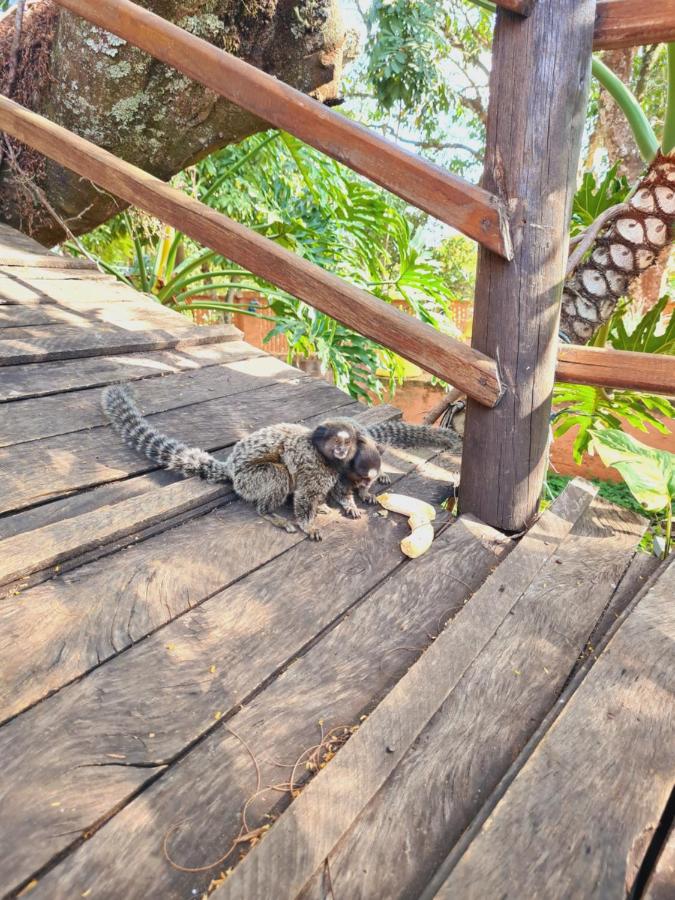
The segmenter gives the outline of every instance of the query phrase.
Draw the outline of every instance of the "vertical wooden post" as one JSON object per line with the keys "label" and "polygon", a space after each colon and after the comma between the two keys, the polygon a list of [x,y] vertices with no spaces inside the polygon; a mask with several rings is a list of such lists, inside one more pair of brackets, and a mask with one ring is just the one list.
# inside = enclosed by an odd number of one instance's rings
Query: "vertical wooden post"
{"label": "vertical wooden post", "polygon": [[497,408],[488,410],[471,401],[468,406],[460,489],[460,508],[505,531],[517,531],[528,525],[536,511],[545,473],[550,406],[556,360],[557,334],[564,264],[568,250],[568,225],[574,191],[588,86],[596,0],[538,0],[528,18],[497,10],[490,84],[484,187],[505,199],[510,210],[515,259],[510,264],[481,248],[477,275],[472,346],[497,359],[506,393]]}

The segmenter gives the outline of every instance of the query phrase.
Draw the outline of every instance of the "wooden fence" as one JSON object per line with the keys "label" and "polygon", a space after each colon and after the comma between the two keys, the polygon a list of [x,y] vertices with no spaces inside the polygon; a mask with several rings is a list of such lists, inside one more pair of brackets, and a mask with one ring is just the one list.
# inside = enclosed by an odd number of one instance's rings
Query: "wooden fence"
{"label": "wooden fence", "polygon": [[[598,0],[532,0],[498,0],[484,186],[475,186],[390,143],[263,72],[128,0],[56,0],[62,7],[123,38],[275,126],[285,130],[479,242],[481,249],[472,347],[468,347],[293,254],[80,137],[1,96],[0,129],[290,293],[461,389],[471,398],[462,481],[462,507],[493,526],[516,530],[524,526],[536,511],[544,470],[550,396],[554,375],[568,381],[675,393],[674,359],[583,347],[556,347],[557,314],[566,252],[567,216],[575,172],[591,47],[617,47],[675,38],[675,0],[662,0],[653,11],[637,0]],[[565,135],[565,141],[537,147],[537,132]],[[527,65],[527,76],[515,83],[507,72]],[[552,73],[549,60],[554,57],[565,61]],[[496,107],[510,111],[499,123]]]}

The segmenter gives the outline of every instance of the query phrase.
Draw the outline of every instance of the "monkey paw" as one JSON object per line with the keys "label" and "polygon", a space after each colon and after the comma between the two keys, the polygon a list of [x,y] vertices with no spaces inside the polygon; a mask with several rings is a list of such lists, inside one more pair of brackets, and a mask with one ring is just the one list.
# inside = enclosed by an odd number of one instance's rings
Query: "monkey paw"
{"label": "monkey paw", "polygon": [[377,477],[377,482],[383,485],[389,485],[393,482],[391,478],[387,473],[382,473]]}
{"label": "monkey paw", "polygon": [[344,509],[344,514],[348,517],[353,519],[357,519],[361,517],[361,511],[355,506],[351,506]]}
{"label": "monkey paw", "polygon": [[310,540],[318,542],[322,540],[322,533],[317,529],[313,528],[307,530],[307,534]]}

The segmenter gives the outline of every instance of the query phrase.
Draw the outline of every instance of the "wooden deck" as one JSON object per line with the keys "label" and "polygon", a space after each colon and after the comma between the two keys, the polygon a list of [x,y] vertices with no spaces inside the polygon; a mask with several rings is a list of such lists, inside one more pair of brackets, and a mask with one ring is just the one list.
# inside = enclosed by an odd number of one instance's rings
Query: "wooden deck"
{"label": "wooden deck", "polygon": [[[536,898],[675,896],[671,793],[675,779],[675,615],[672,569],[634,552],[646,525],[636,516],[598,502],[590,485],[576,481],[517,543],[471,518],[438,518],[439,533],[429,555],[405,561],[398,548],[407,524],[371,510],[358,522],[330,513],[320,546],[263,522],[227,488],[162,472],[121,444],[100,413],[100,387],[132,378],[142,407],[165,430],[219,453],[249,431],[277,420],[316,421],[335,411],[371,421],[398,415],[390,406],[367,410],[336,390],[245,344],[232,327],[198,328],[84,264],[57,257],[0,225],[0,629],[0,886],[2,895],[48,898],[282,898]],[[459,459],[429,453],[388,453],[387,466],[399,490],[438,502],[457,475]]]}

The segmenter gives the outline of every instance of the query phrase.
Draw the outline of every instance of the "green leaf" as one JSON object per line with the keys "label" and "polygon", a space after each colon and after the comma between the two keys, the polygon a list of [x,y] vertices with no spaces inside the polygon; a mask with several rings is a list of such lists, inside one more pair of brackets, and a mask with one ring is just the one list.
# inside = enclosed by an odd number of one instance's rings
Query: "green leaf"
{"label": "green leaf", "polygon": [[675,455],[665,451],[651,449],[618,429],[592,430],[592,446],[597,452],[605,465],[616,468],[637,500],[646,510],[657,511],[667,508],[675,495]]}

